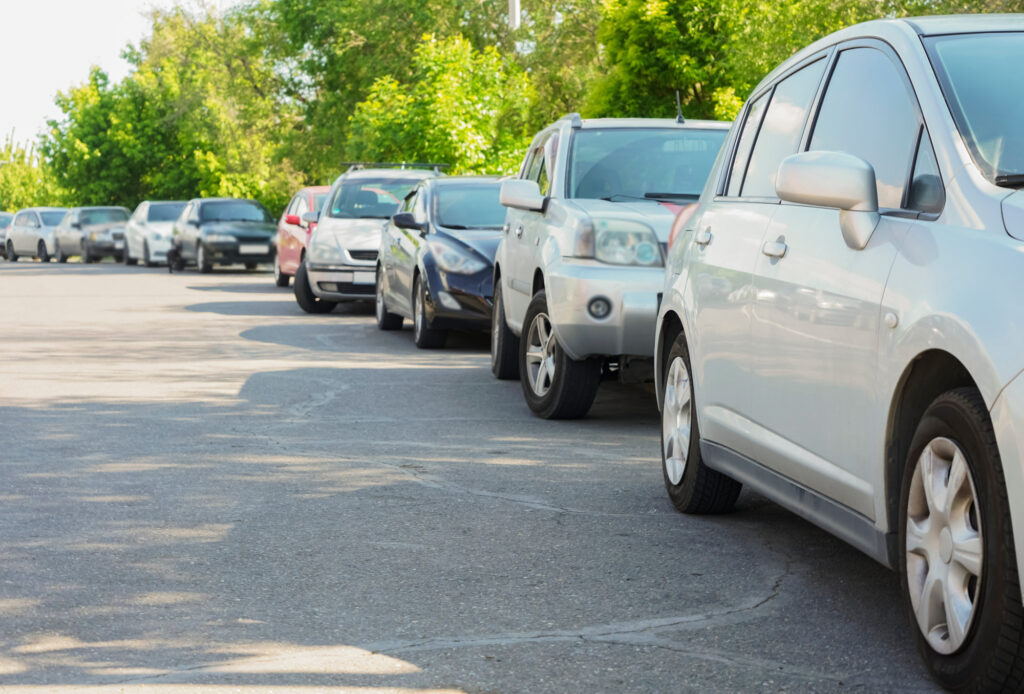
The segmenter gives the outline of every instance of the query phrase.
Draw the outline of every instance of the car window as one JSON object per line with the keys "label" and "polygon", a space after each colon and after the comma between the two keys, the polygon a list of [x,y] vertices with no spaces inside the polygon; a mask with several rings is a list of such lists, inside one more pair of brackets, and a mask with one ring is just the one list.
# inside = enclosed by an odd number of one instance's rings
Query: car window
{"label": "car window", "polygon": [[262,205],[253,201],[245,200],[221,200],[219,201],[209,201],[202,205],[200,211],[200,219],[205,222],[216,221],[265,222],[272,221],[271,217]]}
{"label": "car window", "polygon": [[329,205],[328,216],[335,218],[374,218],[387,219],[397,212],[401,202],[418,181],[405,178],[355,178],[344,181],[337,189]]}
{"label": "car window", "polygon": [[308,211],[308,203],[305,197],[306,196],[302,196],[295,202],[293,215],[294,214],[300,217]]}
{"label": "car window", "polygon": [[314,204],[314,211],[319,212],[323,207],[325,201],[327,197],[327,193],[316,193],[313,198]]}
{"label": "car window", "polygon": [[148,203],[143,202],[138,205],[136,209],[133,213],[131,218],[135,223],[140,223],[144,221]]}
{"label": "car window", "polygon": [[535,149],[531,159],[531,161],[526,173],[526,179],[535,181],[539,180],[540,173],[544,166],[544,159],[543,148],[542,146]]}
{"label": "car window", "polygon": [[422,223],[427,221],[427,195],[425,190],[421,188],[417,193],[413,202],[412,212],[415,220]]}
{"label": "car window", "polygon": [[297,210],[299,202],[303,195],[300,194],[296,194],[291,200],[285,211],[285,215],[298,214]]}
{"label": "car window", "polygon": [[[57,211],[44,211],[40,213],[44,225],[52,227],[60,224],[60,223],[66,215],[66,211],[62,210]],[[126,214],[124,219],[127,219]]]}
{"label": "car window", "polygon": [[944,203],[944,189],[933,148],[926,129],[921,128],[921,136],[915,160],[908,197],[907,208],[924,212],[935,213],[941,211]]}
{"label": "car window", "polygon": [[82,209],[80,216],[80,220],[81,224],[85,225],[104,224],[116,222],[128,221],[128,214],[126,210],[119,208]]}
{"label": "car window", "polygon": [[779,165],[783,159],[797,151],[810,107],[824,71],[826,61],[822,59],[803,68],[782,80],[773,91],[754,144],[741,189],[741,196],[776,198],[775,182]]}
{"label": "car window", "polygon": [[436,217],[440,226],[457,229],[500,229],[504,224],[507,210],[500,202],[500,184],[496,182],[487,184],[463,184],[438,186],[435,196]]}
{"label": "car window", "polygon": [[148,222],[171,222],[177,219],[187,204],[183,202],[168,202],[166,203],[154,203],[149,206],[147,218]]}
{"label": "car window", "polygon": [[837,151],[849,153],[866,160],[875,169],[879,206],[883,208],[901,208],[917,141],[919,122],[916,106],[908,92],[902,72],[884,52],[874,48],[860,47],[846,50],[840,53],[822,101],[809,145],[810,150]]}
{"label": "car window", "polygon": [[19,226],[27,226],[29,214],[24,212],[18,214],[15,218],[14,225]]}
{"label": "car window", "polygon": [[762,95],[752,102],[748,108],[746,118],[737,145],[736,154],[729,177],[727,195],[732,196],[738,196],[743,182],[743,177],[754,141],[763,116],[770,92]]}

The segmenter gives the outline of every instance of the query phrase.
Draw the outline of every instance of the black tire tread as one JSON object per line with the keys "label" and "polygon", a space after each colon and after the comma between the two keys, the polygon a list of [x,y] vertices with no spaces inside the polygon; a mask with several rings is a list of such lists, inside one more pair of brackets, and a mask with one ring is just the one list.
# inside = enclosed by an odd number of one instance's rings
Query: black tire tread
{"label": "black tire tread", "polygon": [[[419,349],[439,349],[445,346],[447,339],[447,331],[433,328],[428,324],[424,306],[425,289],[421,280],[418,276],[414,281],[413,287],[414,307],[414,342]],[[417,332],[415,328],[416,312],[423,312],[421,329]]]}
{"label": "black tire tread", "polygon": [[323,300],[315,296],[310,288],[305,263],[299,266],[295,275],[293,285],[293,289],[296,300],[299,306],[306,312],[312,314],[323,314],[328,313],[334,310],[336,306],[336,302]]}
{"label": "black tire tread", "polygon": [[492,373],[498,380],[514,380],[519,378],[519,364],[518,360],[519,338],[514,335],[505,320],[502,296],[499,278],[495,285],[494,292],[492,323],[492,331],[499,330],[498,341],[498,353],[494,354],[494,338],[492,334],[491,359],[491,367]]}

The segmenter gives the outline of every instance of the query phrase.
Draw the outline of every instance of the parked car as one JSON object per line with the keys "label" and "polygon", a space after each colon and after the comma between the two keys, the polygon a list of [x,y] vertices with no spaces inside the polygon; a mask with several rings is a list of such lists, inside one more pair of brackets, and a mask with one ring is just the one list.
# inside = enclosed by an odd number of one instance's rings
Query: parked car
{"label": "parked car", "polygon": [[177,251],[179,268],[194,264],[201,273],[210,273],[215,265],[243,264],[249,270],[255,269],[259,263],[273,262],[272,243],[275,231],[273,218],[263,205],[254,200],[226,198],[210,198],[190,200],[174,223],[172,245]]}
{"label": "parked car", "polygon": [[[1013,538],[1024,539],[1024,330],[1019,299],[1024,289],[1024,129],[1019,96],[1024,77],[1004,67],[1024,60],[1024,15],[942,17],[872,22],[845,29],[807,47],[778,67],[755,89],[738,118],[696,211],[671,249],[656,340],[658,399],[662,410],[663,472],[670,499],[684,513],[729,510],[744,483],[898,571],[913,636],[933,676],[945,687],[966,692],[1021,692],[1024,663],[1024,626],[1020,579],[1024,557]],[[725,285],[712,294],[708,278]]]}
{"label": "parked car", "polygon": [[500,201],[509,208],[502,242],[495,258],[491,362],[496,378],[520,378],[526,403],[536,415],[546,418],[574,418],[587,414],[604,373],[625,380],[649,380],[652,376],[653,334],[664,273],[663,253],[674,217],[684,205],[697,200],[729,127],[726,122],[641,119],[583,119],[573,113],[541,131],[532,142],[517,178],[503,182]]}
{"label": "parked car", "polygon": [[7,257],[6,250],[6,236],[7,230],[14,218],[14,213],[0,212],[0,256]]}
{"label": "parked car", "polygon": [[376,272],[376,314],[378,327],[383,330],[401,329],[405,317],[413,321],[415,345],[422,348],[443,347],[450,329],[484,330],[489,329],[493,283],[493,262],[505,218],[505,208],[499,203],[500,178],[468,176],[423,179],[405,199],[398,213],[385,225]]}
{"label": "parked car", "polygon": [[287,287],[302,261],[310,237],[317,223],[303,220],[303,216],[310,212],[319,213],[330,189],[330,186],[314,186],[304,188],[296,192],[278,222],[274,266],[274,274],[275,284],[279,287]]}
{"label": "parked car", "polygon": [[293,288],[298,305],[307,313],[324,313],[332,311],[339,302],[373,299],[375,294],[375,272],[383,225],[398,209],[401,202],[418,181],[436,175],[436,169],[415,169],[363,168],[357,166],[349,169],[335,181],[319,214],[306,213],[307,221],[317,222],[302,263],[298,267],[294,276]]}
{"label": "parked car", "polygon": [[108,256],[113,256],[117,262],[121,262],[124,250],[124,233],[130,214],[126,207],[72,207],[61,221],[56,231],[56,257],[59,263],[64,263],[72,256],[80,256],[83,263],[90,263],[99,261]]}
{"label": "parked car", "polygon": [[180,215],[186,205],[186,201],[144,201],[138,205],[127,224],[125,230],[124,262],[128,265],[136,265],[140,260],[148,267],[167,262],[167,253],[171,247],[173,223]]}
{"label": "parked car", "polygon": [[8,227],[5,240],[6,256],[9,261],[17,261],[21,255],[37,258],[48,263],[55,252],[55,231],[67,211],[60,208],[36,207],[18,211]]}

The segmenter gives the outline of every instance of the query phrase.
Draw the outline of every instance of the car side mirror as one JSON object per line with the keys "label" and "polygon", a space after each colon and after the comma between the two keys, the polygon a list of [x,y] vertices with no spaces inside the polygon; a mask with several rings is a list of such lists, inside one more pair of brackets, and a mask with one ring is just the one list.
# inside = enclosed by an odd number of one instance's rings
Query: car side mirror
{"label": "car side mirror", "polygon": [[512,179],[503,182],[500,189],[500,201],[503,206],[530,211],[543,211],[546,205],[546,199],[541,193],[537,182],[524,179]]}
{"label": "car side mirror", "polygon": [[79,222],[70,222],[70,227],[74,229],[81,229],[82,227],[81,223]]}
{"label": "car side mirror", "polygon": [[398,228],[418,231],[422,234],[426,234],[427,225],[417,221],[412,213],[406,212],[396,213],[392,218],[392,223]]}
{"label": "car side mirror", "polygon": [[191,226],[198,228],[200,225],[199,220],[194,219],[190,219],[186,221],[188,225]]}
{"label": "car side mirror", "polygon": [[293,214],[286,215],[284,220],[286,224],[294,226],[299,226],[301,223],[300,216]]}
{"label": "car side mirror", "polygon": [[313,224],[317,223],[319,219],[320,213],[315,211],[310,211],[305,213],[301,216],[301,220],[309,224]]}
{"label": "car side mirror", "polygon": [[876,178],[873,167],[861,158],[843,152],[813,151],[791,155],[780,163],[776,180],[776,193],[781,200],[801,204],[839,209],[839,223],[845,241],[850,248],[857,250],[865,248],[879,221]]}

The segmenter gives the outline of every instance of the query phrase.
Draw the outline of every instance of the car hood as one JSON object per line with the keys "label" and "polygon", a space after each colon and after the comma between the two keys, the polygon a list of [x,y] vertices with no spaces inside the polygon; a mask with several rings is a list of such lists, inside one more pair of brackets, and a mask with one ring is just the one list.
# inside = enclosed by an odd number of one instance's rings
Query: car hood
{"label": "car hood", "polygon": [[143,226],[143,228],[146,232],[168,236],[172,235],[173,226],[173,222],[146,222]]}
{"label": "car hood", "polygon": [[380,246],[382,230],[387,222],[386,219],[371,218],[353,219],[326,217],[321,218],[314,232],[317,237],[323,238],[329,235],[333,236],[341,247],[347,249],[367,249],[377,250]]}
{"label": "car hood", "polygon": [[596,218],[600,217],[626,219],[642,222],[652,227],[659,240],[667,243],[672,224],[678,213],[689,201],[680,201],[679,203],[654,201],[614,202],[596,199],[584,199],[578,198],[565,201],[572,204],[590,216]]}
{"label": "car hood", "polygon": [[469,248],[493,264],[498,245],[504,235],[500,230],[461,230],[439,229],[438,235],[456,244]]}
{"label": "car hood", "polygon": [[276,233],[276,225],[273,223],[263,223],[228,221],[220,222],[207,222],[202,224],[201,229],[203,233],[212,233],[247,236],[251,236],[266,235],[268,238]]}
{"label": "car hood", "polygon": [[91,224],[83,224],[82,229],[83,233],[91,233],[95,232],[104,233],[115,231],[124,231],[126,224],[123,220],[119,222],[111,222]]}

